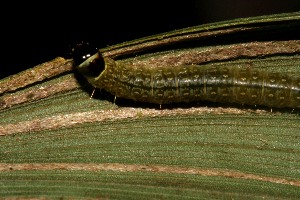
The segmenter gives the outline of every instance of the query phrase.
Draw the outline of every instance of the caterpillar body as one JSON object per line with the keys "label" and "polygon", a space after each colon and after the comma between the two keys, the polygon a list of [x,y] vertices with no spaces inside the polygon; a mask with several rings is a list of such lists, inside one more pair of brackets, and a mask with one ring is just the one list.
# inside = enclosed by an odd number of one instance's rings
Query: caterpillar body
{"label": "caterpillar body", "polygon": [[158,104],[166,104],[182,102],[207,101],[226,103],[236,103],[248,105],[259,105],[282,108],[286,107],[293,108],[300,108],[300,75],[291,75],[275,72],[262,71],[258,69],[221,66],[208,67],[199,65],[188,65],[151,67],[145,66],[138,67],[127,65],[109,58],[103,58],[99,52],[89,58],[78,66],[78,69],[94,87],[104,89],[117,97]]}

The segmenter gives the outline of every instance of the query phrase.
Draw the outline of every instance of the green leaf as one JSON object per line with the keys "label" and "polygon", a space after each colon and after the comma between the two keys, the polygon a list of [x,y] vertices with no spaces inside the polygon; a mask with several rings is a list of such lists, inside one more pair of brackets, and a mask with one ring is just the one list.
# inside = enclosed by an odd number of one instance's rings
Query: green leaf
{"label": "green leaf", "polygon": [[[82,76],[72,69],[72,60],[58,58],[0,81],[0,196],[4,198],[66,198],[79,199],[86,198],[107,199],[233,199],[297,199],[300,195],[300,149],[299,140],[300,120],[298,110],[248,106],[203,102],[166,106],[152,105],[121,99],[114,101],[114,97],[106,92],[97,90],[91,99],[93,89]],[[292,34],[283,40],[280,34],[290,30],[299,32],[300,13],[293,13],[222,22],[190,28],[122,44],[99,50],[107,57],[112,57],[121,62],[132,62],[135,54],[138,61],[157,58],[170,50],[177,52],[183,49],[182,37],[195,34],[200,41],[212,39],[210,33],[215,37],[228,37],[230,43],[223,44],[219,41],[213,41],[206,45],[202,42],[191,48],[199,53],[214,52],[215,57],[201,64],[209,66],[220,65],[247,66],[285,73],[300,73],[300,59],[299,38]],[[242,57],[232,51],[230,60],[224,58],[224,54],[218,54],[217,50],[228,47],[232,49],[249,50],[249,44],[258,47],[251,50],[252,56]],[[277,30],[271,41],[253,41],[264,31]],[[178,42],[178,46],[161,51],[162,40],[166,44]],[[149,41],[154,42],[155,51],[148,52]],[[281,45],[278,51],[266,44]],[[238,33],[247,35],[234,42]]]}

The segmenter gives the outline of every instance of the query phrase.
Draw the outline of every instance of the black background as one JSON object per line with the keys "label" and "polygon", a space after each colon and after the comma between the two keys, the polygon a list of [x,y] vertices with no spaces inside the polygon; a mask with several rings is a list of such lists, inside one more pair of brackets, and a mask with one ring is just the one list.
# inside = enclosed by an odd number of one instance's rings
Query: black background
{"label": "black background", "polygon": [[159,33],[187,27],[202,24],[241,17],[246,17],[279,13],[288,12],[300,11],[300,0],[230,0],[166,1],[119,1],[112,1],[102,1],[56,2],[39,1],[29,4],[28,2],[20,3],[13,2],[1,7],[0,17],[1,23],[1,47],[0,78],[13,74],[47,61],[53,59],[58,56],[68,57],[71,47],[82,40],[93,42],[99,48],[134,39]]}

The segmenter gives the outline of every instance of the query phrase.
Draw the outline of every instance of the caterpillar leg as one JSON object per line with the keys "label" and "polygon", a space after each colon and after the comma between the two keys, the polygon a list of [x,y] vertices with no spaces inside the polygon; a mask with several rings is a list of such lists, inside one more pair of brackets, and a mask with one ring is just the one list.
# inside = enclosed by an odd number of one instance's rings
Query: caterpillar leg
{"label": "caterpillar leg", "polygon": [[115,106],[116,102],[117,97],[115,95],[114,100],[114,104]]}
{"label": "caterpillar leg", "polygon": [[91,100],[95,92],[96,88],[95,87],[90,97]]}

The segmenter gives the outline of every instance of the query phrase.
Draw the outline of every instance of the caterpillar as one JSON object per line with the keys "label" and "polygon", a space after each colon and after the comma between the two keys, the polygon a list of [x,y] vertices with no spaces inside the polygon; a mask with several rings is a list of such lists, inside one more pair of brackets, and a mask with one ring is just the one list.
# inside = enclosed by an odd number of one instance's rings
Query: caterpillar
{"label": "caterpillar", "polygon": [[270,72],[252,68],[245,68],[222,66],[213,66],[209,67],[198,65],[183,65],[163,67],[133,66],[122,63],[108,57],[104,57],[98,52],[76,67],[85,76],[90,84],[97,88],[104,89],[117,97],[122,98],[131,99],[137,101],[159,104],[168,104],[182,102],[207,101],[225,103],[236,103],[248,105],[260,105],[281,108],[300,108],[300,75],[290,75],[277,72]]}
{"label": "caterpillar", "polygon": [[90,54],[81,58],[79,53],[74,54],[73,60],[77,62],[76,67],[87,79],[90,84],[97,88],[104,89],[117,97],[158,104],[168,104],[184,102],[207,101],[223,103],[237,103],[247,105],[258,105],[282,108],[300,108],[300,74],[289,74],[280,72],[264,71],[258,68],[222,65],[216,64],[219,62],[243,59],[253,60],[264,57],[285,56],[298,56],[300,52],[300,12],[290,13],[233,20],[201,25],[172,31],[143,38],[118,44],[98,50],[96,54]]}

